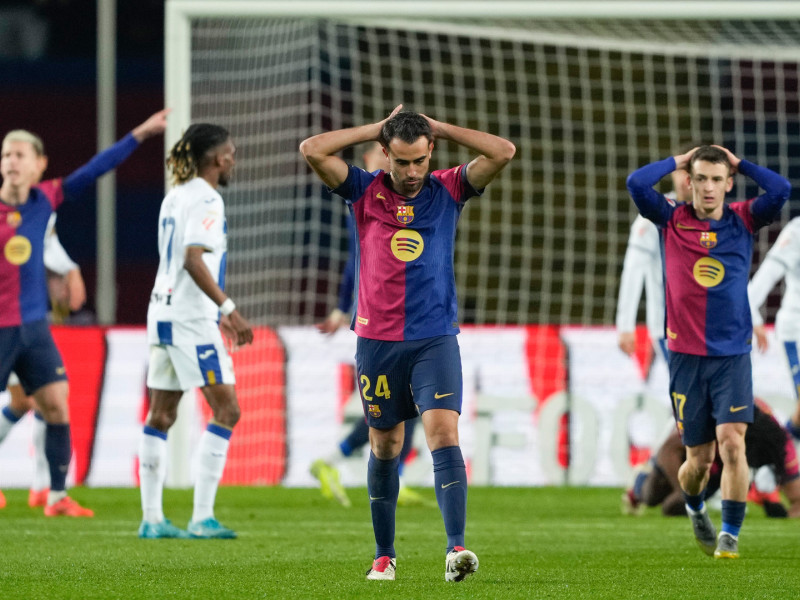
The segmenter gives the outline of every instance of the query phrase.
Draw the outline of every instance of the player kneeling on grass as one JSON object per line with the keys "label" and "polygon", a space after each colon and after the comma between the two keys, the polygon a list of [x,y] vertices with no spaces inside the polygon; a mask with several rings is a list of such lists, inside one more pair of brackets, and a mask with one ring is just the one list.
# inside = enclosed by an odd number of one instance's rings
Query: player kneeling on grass
{"label": "player kneeling on grass", "polygon": [[[447,536],[445,580],[461,581],[479,568],[476,554],[464,548],[467,488],[465,465],[458,442],[458,420],[461,408],[462,380],[453,262],[455,227],[467,199],[479,195],[511,159],[516,152],[513,143],[497,136],[440,122],[414,112],[401,112],[399,105],[387,119],[373,124],[319,134],[304,141],[299,150],[321,180],[347,201],[357,233],[356,262],[358,270],[354,327],[357,336],[356,367],[371,448],[367,480],[376,550],[367,580],[395,580],[395,517],[399,488],[398,462],[404,438],[405,421],[420,415],[433,462],[435,489]],[[372,173],[346,163],[337,154],[351,145],[379,140],[389,161],[389,170]],[[479,155],[471,162],[445,170],[429,171],[434,139],[453,141]]]}
{"label": "player kneeling on grass", "polygon": [[[236,538],[235,532],[221,525],[214,516],[214,503],[218,485],[223,473],[232,430],[241,416],[234,387],[233,365],[220,331],[235,345],[252,343],[253,333],[250,326],[223,291],[227,244],[227,229],[222,198],[216,189],[227,184],[234,166],[235,149],[227,131],[219,125],[194,124],[171,149],[167,162],[176,185],[163,200],[158,221],[158,240],[160,261],[148,311],[147,328],[151,350],[147,382],[150,392],[150,406],[141,440],[139,456],[143,520],[138,532],[141,538]],[[163,516],[162,495],[166,476],[167,432],[176,420],[178,404],[184,392],[197,387],[201,389],[214,415],[200,441],[195,458],[197,467],[192,518],[186,531],[174,526]]]}

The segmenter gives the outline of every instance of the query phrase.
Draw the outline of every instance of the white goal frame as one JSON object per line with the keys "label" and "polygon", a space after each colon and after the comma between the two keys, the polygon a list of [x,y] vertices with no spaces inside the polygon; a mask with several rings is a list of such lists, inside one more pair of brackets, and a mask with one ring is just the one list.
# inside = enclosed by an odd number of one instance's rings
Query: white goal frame
{"label": "white goal frame", "polygon": [[[356,21],[401,19],[407,24],[414,22],[408,15],[426,19],[491,17],[496,18],[543,18],[700,20],[707,19],[745,20],[756,19],[790,20],[800,18],[800,2],[789,0],[770,0],[755,2],[751,0],[727,0],[710,2],[653,0],[637,2],[622,0],[599,1],[587,0],[566,0],[558,2],[546,0],[413,0],[398,2],[391,0],[345,0],[334,2],[326,0],[188,0],[167,0],[165,6],[165,104],[172,109],[165,134],[165,146],[168,151],[191,122],[191,42],[190,23],[192,18],[213,17],[273,17],[336,18]],[[781,57],[773,52],[770,57],[777,60]]]}

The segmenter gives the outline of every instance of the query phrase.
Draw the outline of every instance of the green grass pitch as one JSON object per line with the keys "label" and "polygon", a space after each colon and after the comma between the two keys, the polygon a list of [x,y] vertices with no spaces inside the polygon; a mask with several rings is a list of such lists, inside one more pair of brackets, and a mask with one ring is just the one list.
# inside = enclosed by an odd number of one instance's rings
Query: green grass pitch
{"label": "green grass pitch", "polygon": [[[363,578],[374,551],[366,490],[349,490],[355,505],[348,510],[323,499],[317,490],[301,489],[225,487],[218,492],[217,518],[240,533],[238,541],[140,540],[135,535],[141,517],[137,489],[75,489],[72,495],[97,512],[94,519],[45,518],[40,511],[26,507],[27,491],[7,490],[8,507],[0,511],[0,596],[4,599],[179,598],[227,600],[237,598],[305,599],[412,598],[426,599],[605,598],[689,599],[796,598],[800,593],[800,522],[765,518],[760,508],[751,504],[740,539],[740,560],[720,561],[703,555],[695,544],[686,518],[663,518],[655,509],[638,518],[623,516],[619,510],[619,490],[590,488],[474,488],[469,491],[467,546],[479,556],[480,569],[462,584],[444,582],[444,532],[438,509],[419,507],[397,509],[398,572],[396,582],[368,582]],[[191,513],[191,491],[165,491],[166,516],[184,527]],[[421,490],[433,500],[433,490]]]}

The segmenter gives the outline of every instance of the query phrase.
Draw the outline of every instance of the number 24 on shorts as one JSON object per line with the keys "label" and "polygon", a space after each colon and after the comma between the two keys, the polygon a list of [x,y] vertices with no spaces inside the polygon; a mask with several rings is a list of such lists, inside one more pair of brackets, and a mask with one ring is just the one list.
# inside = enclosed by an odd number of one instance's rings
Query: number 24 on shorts
{"label": "number 24 on shorts", "polygon": [[[390,399],[391,393],[389,389],[388,382],[386,375],[379,375],[377,378],[374,392],[374,396],[386,399]],[[371,383],[369,379],[366,375],[360,375],[361,393],[363,400],[368,401],[372,400],[373,396],[368,393],[371,388]]]}

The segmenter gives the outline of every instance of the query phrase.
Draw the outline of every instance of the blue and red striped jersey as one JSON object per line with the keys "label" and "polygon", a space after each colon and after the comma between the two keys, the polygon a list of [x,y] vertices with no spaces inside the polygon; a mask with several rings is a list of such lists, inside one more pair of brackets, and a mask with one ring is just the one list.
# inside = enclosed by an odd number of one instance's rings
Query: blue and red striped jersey
{"label": "blue and red striped jersey", "polygon": [[755,199],[724,205],[722,217],[718,220],[698,218],[691,203],[676,205],[651,187],[675,168],[674,157],[642,167],[628,177],[628,188],[641,214],[655,223],[659,229],[663,255],[666,304],[666,335],[669,349],[676,352],[704,356],[730,356],[749,353],[751,349],[752,327],[747,291],[752,255],[754,232],[774,219],[789,196],[791,187],[788,181],[774,172],[744,160],[740,162],[739,171],[759,184],[767,192]]}
{"label": "blue and red striped jersey", "polygon": [[50,215],[63,202],[64,196],[60,178],[43,182],[32,189],[25,204],[13,206],[0,202],[0,244],[4,255],[0,260],[0,281],[4,282],[0,288],[0,327],[16,326],[46,318],[48,302],[44,261],[44,247],[45,233]]}
{"label": "blue and red striped jersey", "polygon": [[454,335],[459,332],[454,267],[454,245],[457,221],[468,198],[481,194],[466,180],[466,165],[430,172],[417,197],[407,198],[393,191],[389,174],[382,171],[371,173],[350,165],[347,179],[335,192],[347,200],[356,230],[356,259],[355,306],[352,327],[358,336],[387,341],[414,340],[443,335]]}

